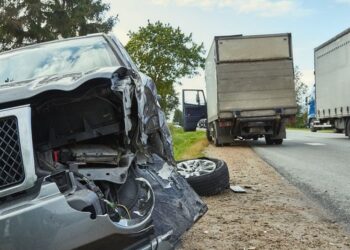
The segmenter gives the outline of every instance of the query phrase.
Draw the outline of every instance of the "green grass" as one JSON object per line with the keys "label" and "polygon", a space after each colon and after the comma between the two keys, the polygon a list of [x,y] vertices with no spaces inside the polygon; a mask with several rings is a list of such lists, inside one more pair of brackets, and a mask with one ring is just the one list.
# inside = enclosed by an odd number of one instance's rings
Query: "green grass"
{"label": "green grass", "polygon": [[172,134],[173,139],[174,153],[176,160],[181,160],[195,158],[203,156],[203,150],[208,146],[208,142],[206,138],[206,131],[184,132],[182,128],[176,128],[170,125],[169,127]]}
{"label": "green grass", "polygon": [[289,127],[285,129],[290,130],[291,130],[294,131],[292,130],[299,131],[310,131],[310,129],[306,128],[289,128]]}
{"label": "green grass", "polygon": [[[318,130],[317,133],[335,133],[335,130],[333,129],[325,129],[321,130]],[[298,131],[310,131],[310,129],[306,128],[287,128],[287,130]]]}

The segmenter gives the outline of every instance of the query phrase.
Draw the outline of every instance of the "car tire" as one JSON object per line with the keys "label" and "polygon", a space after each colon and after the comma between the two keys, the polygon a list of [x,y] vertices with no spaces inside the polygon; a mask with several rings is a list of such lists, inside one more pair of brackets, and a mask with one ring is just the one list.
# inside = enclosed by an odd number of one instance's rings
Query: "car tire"
{"label": "car tire", "polygon": [[[217,159],[202,157],[201,159],[208,160],[214,162],[216,166],[215,170],[213,172],[198,176],[192,176],[185,178],[191,187],[195,190],[198,195],[205,196],[212,196],[218,194],[228,188],[229,188],[229,173],[227,165],[224,161]],[[185,162],[186,161],[182,161],[178,163]]]}

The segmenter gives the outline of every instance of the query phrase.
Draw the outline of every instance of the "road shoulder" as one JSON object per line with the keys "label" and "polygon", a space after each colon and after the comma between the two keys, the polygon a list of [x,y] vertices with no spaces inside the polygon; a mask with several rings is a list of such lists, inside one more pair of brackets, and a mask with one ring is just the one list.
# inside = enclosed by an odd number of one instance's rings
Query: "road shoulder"
{"label": "road shoulder", "polygon": [[211,145],[206,150],[206,156],[218,158],[225,160],[229,167],[231,184],[238,184],[247,190],[247,194],[237,194],[228,190],[217,196],[203,198],[208,205],[209,209],[208,213],[183,237],[182,249],[313,249],[350,249],[350,241],[347,235],[340,226],[328,219],[326,214],[307,198],[296,188],[285,180],[270,166],[265,162],[248,146],[236,146],[216,148]]}

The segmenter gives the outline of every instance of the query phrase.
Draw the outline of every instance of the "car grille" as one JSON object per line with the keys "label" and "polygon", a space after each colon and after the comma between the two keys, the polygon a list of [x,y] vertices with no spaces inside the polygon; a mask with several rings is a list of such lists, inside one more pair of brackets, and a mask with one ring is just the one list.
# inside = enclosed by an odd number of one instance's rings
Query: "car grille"
{"label": "car grille", "polygon": [[18,126],[17,119],[15,116],[0,118],[0,190],[6,188],[22,183],[25,179],[25,175],[20,144]]}

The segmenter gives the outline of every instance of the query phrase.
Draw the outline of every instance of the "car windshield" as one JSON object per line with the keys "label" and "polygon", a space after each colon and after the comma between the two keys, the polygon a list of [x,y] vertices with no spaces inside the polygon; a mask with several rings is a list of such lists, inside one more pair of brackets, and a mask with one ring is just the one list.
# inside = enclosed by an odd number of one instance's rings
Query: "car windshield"
{"label": "car windshield", "polygon": [[97,68],[115,66],[119,66],[120,64],[107,42],[101,35],[97,37],[90,37],[63,41],[38,45],[36,46],[5,53],[0,56],[0,83],[16,82],[33,79],[44,76],[57,75],[63,75],[71,73],[84,73]]}

